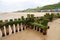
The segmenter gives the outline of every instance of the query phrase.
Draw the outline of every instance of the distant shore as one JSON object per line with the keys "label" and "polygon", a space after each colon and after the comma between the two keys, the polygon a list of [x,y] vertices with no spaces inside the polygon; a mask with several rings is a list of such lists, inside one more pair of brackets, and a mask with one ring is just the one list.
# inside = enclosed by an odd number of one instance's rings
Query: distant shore
{"label": "distant shore", "polygon": [[[51,13],[51,12],[10,12],[10,13],[0,13],[0,20],[9,20],[9,19],[14,19],[14,18],[21,18],[21,16],[23,16],[26,17],[27,16],[27,14],[34,14],[34,15],[39,17],[39,16],[42,16],[45,15],[46,13]],[[58,12],[52,12],[52,13],[58,13]],[[59,12],[60,13],[60,12]]]}

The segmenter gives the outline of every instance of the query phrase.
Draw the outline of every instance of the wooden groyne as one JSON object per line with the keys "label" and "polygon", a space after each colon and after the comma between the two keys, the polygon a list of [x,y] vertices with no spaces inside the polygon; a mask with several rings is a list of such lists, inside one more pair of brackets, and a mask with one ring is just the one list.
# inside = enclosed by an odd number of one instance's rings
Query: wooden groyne
{"label": "wooden groyne", "polygon": [[4,37],[8,35],[14,34],[18,32],[26,30],[28,28],[33,29],[42,33],[44,34],[42,35],[47,35],[47,29],[49,29],[48,22],[52,21],[53,19],[60,18],[60,14],[59,13],[55,14],[53,13],[49,14],[51,13],[46,13],[45,15],[41,17],[42,16],[38,17],[35,17],[34,14],[27,14],[27,17],[25,19],[24,16],[21,16],[21,18],[14,19],[6,20],[2,21],[4,20],[0,20],[0,37]]}

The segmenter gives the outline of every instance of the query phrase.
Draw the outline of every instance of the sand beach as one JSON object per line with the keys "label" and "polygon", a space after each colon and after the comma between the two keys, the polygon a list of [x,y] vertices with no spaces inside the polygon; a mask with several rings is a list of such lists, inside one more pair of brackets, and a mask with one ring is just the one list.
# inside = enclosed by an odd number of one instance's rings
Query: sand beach
{"label": "sand beach", "polygon": [[[38,32],[35,30],[27,29],[23,31],[13,34],[10,35],[2,38],[0,38],[0,40],[60,40],[60,19],[57,19],[53,21],[48,23],[48,24],[50,27],[50,29],[48,29],[47,33],[48,34],[44,36],[44,35],[41,34],[43,33]],[[7,13],[5,14],[0,14],[0,20],[4,20],[8,19],[9,21],[9,19],[20,18],[22,16],[26,17],[26,13],[9,13],[11,14]],[[33,14],[36,16],[42,16],[46,13],[40,13],[42,14],[38,13],[30,13]],[[29,14],[28,12],[27,14]]]}

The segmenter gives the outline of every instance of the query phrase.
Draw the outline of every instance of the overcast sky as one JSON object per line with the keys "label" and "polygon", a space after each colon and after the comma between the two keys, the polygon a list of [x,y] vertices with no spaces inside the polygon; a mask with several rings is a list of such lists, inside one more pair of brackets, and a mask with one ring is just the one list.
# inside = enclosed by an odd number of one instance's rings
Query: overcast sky
{"label": "overcast sky", "polygon": [[0,0],[0,12],[4,12],[11,11],[21,10],[29,8],[34,8],[38,6],[41,6],[39,7],[46,5],[57,3],[60,1],[58,0]]}

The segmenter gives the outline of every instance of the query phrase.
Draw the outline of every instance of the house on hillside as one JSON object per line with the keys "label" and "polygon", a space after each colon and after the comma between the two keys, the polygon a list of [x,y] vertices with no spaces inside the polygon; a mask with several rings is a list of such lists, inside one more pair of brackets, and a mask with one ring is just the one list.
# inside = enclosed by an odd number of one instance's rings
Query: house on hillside
{"label": "house on hillside", "polygon": [[55,8],[57,9],[51,9],[45,10],[41,10],[41,12],[60,12],[60,8]]}

